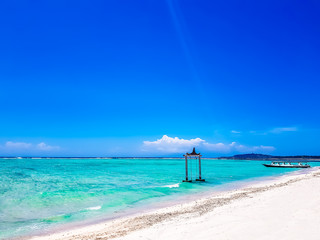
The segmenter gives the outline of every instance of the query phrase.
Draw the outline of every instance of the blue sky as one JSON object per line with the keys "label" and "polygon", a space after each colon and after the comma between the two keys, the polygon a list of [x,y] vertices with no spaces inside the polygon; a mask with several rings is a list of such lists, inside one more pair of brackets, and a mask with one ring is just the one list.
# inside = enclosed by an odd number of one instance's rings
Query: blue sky
{"label": "blue sky", "polygon": [[320,76],[320,3],[316,1],[194,1],[187,0],[141,1],[16,1],[1,1],[0,14],[1,35],[0,42],[0,102],[0,155],[67,156],[177,156],[195,146],[208,156],[216,156],[247,152],[259,152],[279,155],[296,154],[319,154],[320,114],[319,98]]}

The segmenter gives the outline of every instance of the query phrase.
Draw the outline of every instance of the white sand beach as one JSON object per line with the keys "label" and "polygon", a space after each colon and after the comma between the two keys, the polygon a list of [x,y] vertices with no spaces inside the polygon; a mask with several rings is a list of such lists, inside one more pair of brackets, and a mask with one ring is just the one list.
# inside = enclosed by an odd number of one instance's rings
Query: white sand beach
{"label": "white sand beach", "polygon": [[222,240],[233,239],[245,240],[262,239],[291,239],[320,239],[320,168],[314,168],[310,172],[302,174],[291,174],[275,179],[253,184],[244,188],[222,193],[199,199],[195,201],[161,209],[152,212],[107,222],[43,236],[32,237],[33,240],[80,239],[109,239],[126,240],[139,239],[143,240],[156,239],[173,240],[200,239],[204,240],[209,239]]}

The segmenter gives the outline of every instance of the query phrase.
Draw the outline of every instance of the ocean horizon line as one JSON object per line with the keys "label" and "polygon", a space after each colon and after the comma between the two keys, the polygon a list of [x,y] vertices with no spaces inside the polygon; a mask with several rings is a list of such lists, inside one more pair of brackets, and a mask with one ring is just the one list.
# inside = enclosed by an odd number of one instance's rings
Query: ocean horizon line
{"label": "ocean horizon line", "polygon": [[[84,156],[86,157],[78,156],[0,156],[0,159],[184,159],[184,157],[170,156],[161,157],[157,156],[127,156],[123,157],[113,156],[109,156],[105,157],[101,156]],[[254,156],[249,157],[245,156],[250,154],[240,154],[242,155],[226,156],[222,156],[216,157],[218,156],[201,157],[201,159],[212,159],[221,160],[225,159],[234,160],[277,160],[275,159],[292,160],[297,159],[297,160],[320,161],[320,155],[300,155],[284,156],[262,155],[258,157],[259,154],[251,154]]]}

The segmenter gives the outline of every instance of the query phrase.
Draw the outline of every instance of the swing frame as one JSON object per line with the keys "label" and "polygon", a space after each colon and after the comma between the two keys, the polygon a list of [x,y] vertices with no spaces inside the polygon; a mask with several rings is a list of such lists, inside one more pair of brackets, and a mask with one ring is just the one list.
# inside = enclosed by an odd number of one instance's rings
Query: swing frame
{"label": "swing frame", "polygon": [[[184,181],[183,179],[183,182],[193,182],[192,177],[192,161],[193,159],[194,157],[196,161],[198,157],[198,159],[199,173],[198,178],[195,179],[195,181],[199,181],[204,182],[205,180],[206,179],[202,179],[201,174],[201,159],[202,155],[200,153],[196,153],[195,150],[195,148],[193,148],[193,152],[191,153],[187,153],[184,155],[183,155],[185,158],[185,172],[186,176]],[[191,177],[189,180],[188,167],[188,160],[190,160],[191,162]]]}

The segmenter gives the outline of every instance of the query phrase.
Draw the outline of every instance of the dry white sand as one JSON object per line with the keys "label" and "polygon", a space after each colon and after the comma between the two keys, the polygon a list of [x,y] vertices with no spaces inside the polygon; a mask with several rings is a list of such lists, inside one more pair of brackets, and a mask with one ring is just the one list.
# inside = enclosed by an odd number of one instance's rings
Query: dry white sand
{"label": "dry white sand", "polygon": [[209,239],[220,240],[234,239],[249,240],[262,239],[269,240],[274,239],[289,240],[300,239],[320,239],[320,168],[315,168],[310,173],[298,175],[289,175],[270,181],[264,182],[240,189],[204,198],[188,203],[162,209],[145,214],[116,220],[44,236],[31,238],[35,240],[76,239],[108,239],[127,240],[138,239],[144,240],[149,239],[154,240],[161,239],[168,240],[172,239],[177,240]]}

